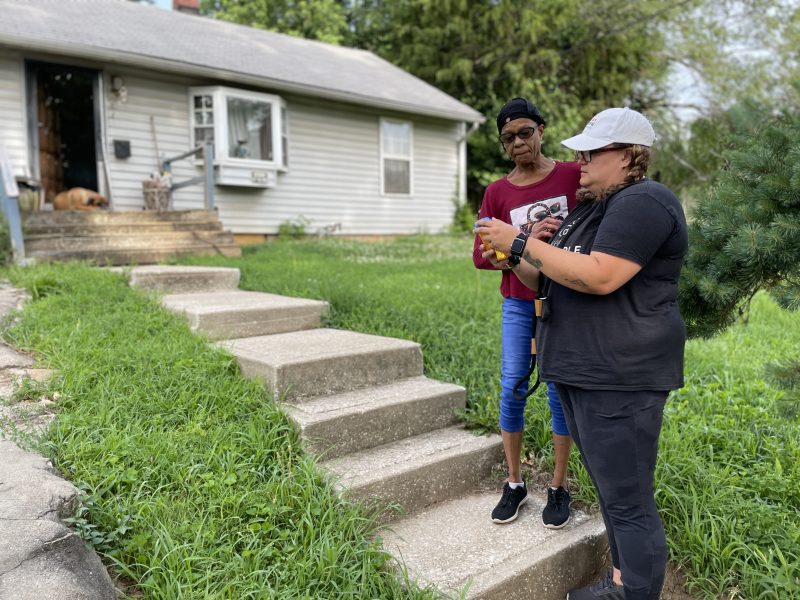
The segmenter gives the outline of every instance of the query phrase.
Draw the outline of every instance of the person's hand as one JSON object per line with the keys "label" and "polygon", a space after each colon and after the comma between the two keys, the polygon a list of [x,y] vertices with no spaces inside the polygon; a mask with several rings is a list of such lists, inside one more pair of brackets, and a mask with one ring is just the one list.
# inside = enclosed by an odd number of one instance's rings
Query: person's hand
{"label": "person's hand", "polygon": [[507,270],[509,267],[507,259],[502,260],[498,260],[494,249],[491,248],[487,249],[483,244],[479,244],[479,249],[482,253],[482,257],[490,262],[495,269],[503,270]]}
{"label": "person's hand", "polygon": [[498,219],[484,220],[475,222],[475,231],[479,233],[483,241],[489,244],[492,248],[508,255],[510,251],[511,244],[516,236],[519,234],[519,230],[513,226]]}
{"label": "person's hand", "polygon": [[531,237],[548,243],[555,233],[562,226],[562,221],[553,217],[547,217],[539,221],[534,223],[531,229]]}

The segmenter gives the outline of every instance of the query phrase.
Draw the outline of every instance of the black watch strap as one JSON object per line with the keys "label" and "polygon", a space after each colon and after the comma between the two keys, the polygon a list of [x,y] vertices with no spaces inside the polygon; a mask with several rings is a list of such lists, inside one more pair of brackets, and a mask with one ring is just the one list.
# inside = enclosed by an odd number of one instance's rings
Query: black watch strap
{"label": "black watch strap", "polygon": [[513,258],[514,260],[513,264],[519,264],[529,235],[521,231],[512,242],[510,249],[509,262],[511,262]]}

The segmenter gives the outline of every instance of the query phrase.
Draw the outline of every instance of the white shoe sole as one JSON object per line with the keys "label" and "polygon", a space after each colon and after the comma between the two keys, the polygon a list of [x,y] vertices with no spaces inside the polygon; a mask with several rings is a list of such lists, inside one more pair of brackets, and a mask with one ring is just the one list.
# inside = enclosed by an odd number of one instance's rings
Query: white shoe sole
{"label": "white shoe sole", "polygon": [[570,517],[568,517],[566,521],[560,525],[556,525],[544,523],[542,519],[542,523],[545,528],[553,530],[557,530],[561,529],[569,523],[570,519]]}
{"label": "white shoe sole", "polygon": [[525,504],[528,500],[527,494],[520,502],[515,513],[509,518],[505,520],[495,519],[497,518],[492,518],[493,523],[502,524],[509,523],[517,519],[520,507]]}

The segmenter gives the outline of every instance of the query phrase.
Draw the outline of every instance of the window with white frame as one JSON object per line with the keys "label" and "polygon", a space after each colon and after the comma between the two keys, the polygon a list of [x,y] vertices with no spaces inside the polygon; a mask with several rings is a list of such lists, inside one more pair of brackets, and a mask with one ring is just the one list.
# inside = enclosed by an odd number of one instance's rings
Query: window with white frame
{"label": "window with white frame", "polygon": [[412,126],[411,122],[386,119],[380,119],[381,169],[382,191],[385,194],[397,194],[410,195],[412,191]]}
{"label": "window with white frame", "polygon": [[270,187],[277,181],[276,172],[288,169],[288,129],[285,103],[279,96],[220,86],[190,89],[190,107],[192,123],[192,142],[195,146],[210,142],[215,143],[215,162],[218,184]]}

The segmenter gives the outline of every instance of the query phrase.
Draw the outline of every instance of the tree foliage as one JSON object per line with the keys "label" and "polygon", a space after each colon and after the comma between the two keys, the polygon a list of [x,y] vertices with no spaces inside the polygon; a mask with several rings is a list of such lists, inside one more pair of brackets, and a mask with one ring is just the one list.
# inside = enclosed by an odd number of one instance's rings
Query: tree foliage
{"label": "tree foliage", "polygon": [[777,289],[782,298],[796,297],[800,286],[800,161],[800,115],[793,113],[768,120],[750,136],[740,136],[737,147],[725,155],[726,163],[717,181],[699,201],[690,228],[690,252],[681,282],[680,297],[681,309],[691,335],[711,335],[723,329],[745,310],[748,302],[759,289]]}
{"label": "tree foliage", "polygon": [[201,12],[219,19],[254,27],[334,44],[341,44],[347,32],[347,24],[343,7],[337,0],[201,0]]}

